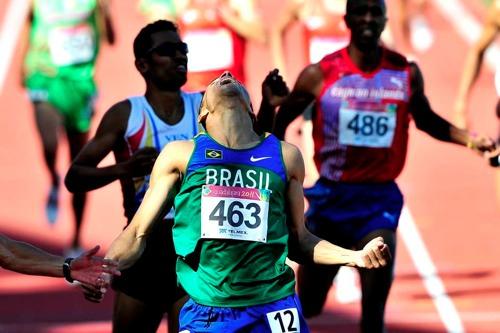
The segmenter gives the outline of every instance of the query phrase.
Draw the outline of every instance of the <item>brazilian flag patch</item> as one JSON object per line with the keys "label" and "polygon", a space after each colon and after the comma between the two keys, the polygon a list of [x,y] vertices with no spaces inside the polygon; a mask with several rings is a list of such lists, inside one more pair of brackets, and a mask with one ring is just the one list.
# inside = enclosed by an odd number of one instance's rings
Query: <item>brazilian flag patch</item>
{"label": "brazilian flag patch", "polygon": [[206,149],[205,152],[205,158],[208,159],[222,159],[222,152],[221,150],[211,149]]}

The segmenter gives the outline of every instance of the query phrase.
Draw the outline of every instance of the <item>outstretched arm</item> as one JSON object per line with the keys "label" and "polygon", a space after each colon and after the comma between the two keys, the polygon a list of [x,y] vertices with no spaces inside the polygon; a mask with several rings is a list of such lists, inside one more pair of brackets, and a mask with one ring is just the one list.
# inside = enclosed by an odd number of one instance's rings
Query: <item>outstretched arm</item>
{"label": "outstretched arm", "polygon": [[112,243],[106,257],[119,261],[119,267],[122,269],[131,266],[141,255],[145,247],[146,237],[151,230],[153,225],[158,221],[162,222],[161,218],[170,208],[173,199],[177,192],[178,183],[181,179],[181,174],[185,172],[185,168],[191,155],[194,143],[191,141],[175,141],[170,143],[163,149],[156,162],[152,171],[150,181],[150,185],[138,210],[134,216],[130,224]]}
{"label": "outstretched arm", "polygon": [[273,133],[283,141],[288,125],[296,118],[305,111],[307,107],[311,104],[320,93],[323,86],[323,74],[318,64],[313,64],[305,68],[300,74],[291,93],[290,94],[280,107],[275,117]]}
{"label": "outstretched arm", "polygon": [[489,138],[482,136],[476,136],[472,135],[466,130],[458,128],[441,117],[433,111],[425,94],[423,77],[420,70],[416,64],[412,62],[411,67],[411,82],[412,92],[409,103],[410,111],[415,121],[417,128],[424,131],[433,137],[439,140],[453,143],[469,147],[476,151],[481,153],[495,150],[495,143]]}
{"label": "outstretched arm", "polygon": [[288,210],[288,220],[291,239],[290,244],[296,248],[289,249],[291,253],[297,253],[299,258],[304,258],[318,264],[332,265],[337,264],[369,268],[374,268],[385,266],[390,257],[390,253],[388,247],[383,241],[382,237],[375,238],[366,245],[362,250],[356,251],[346,249],[335,245],[314,235],[307,230],[304,223],[304,213],[303,190],[302,185],[304,177],[304,163],[301,155],[297,148],[286,143],[282,143],[283,157],[287,168],[288,178],[287,203]]}
{"label": "outstretched arm", "polygon": [[457,126],[462,127],[468,127],[469,123],[467,119],[467,107],[470,91],[479,74],[483,61],[484,55],[488,47],[494,40],[500,29],[499,20],[500,22],[500,1],[497,0],[493,2],[488,11],[488,15],[479,39],[475,43],[470,49],[467,54],[465,63],[458,90],[458,94],[455,103],[455,121]]}
{"label": "outstretched arm", "polygon": [[[0,267],[23,274],[56,277],[63,277],[63,266],[65,258],[48,253],[39,248],[27,243],[14,240],[0,234]],[[75,280],[92,285],[99,285],[99,279],[103,273],[118,275],[121,273],[117,270],[117,262],[94,256],[100,248],[97,246],[92,249],[73,259],[70,264],[70,277]]]}

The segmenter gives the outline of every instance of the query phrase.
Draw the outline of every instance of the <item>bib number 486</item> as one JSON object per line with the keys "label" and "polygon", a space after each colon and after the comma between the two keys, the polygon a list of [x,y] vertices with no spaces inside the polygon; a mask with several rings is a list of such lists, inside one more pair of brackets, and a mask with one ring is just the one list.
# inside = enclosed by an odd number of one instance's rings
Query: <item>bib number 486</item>
{"label": "bib number 486", "polygon": [[369,136],[375,134],[379,136],[383,136],[387,133],[388,129],[388,124],[389,118],[386,116],[380,116],[376,118],[371,115],[364,115],[356,114],[354,118],[348,123],[347,128],[353,131],[357,135],[362,134],[360,135]]}
{"label": "bib number 486", "polygon": [[368,111],[344,108],[341,108],[339,112],[339,144],[363,147],[386,148],[391,146],[394,137],[396,126],[396,112],[390,112]]}

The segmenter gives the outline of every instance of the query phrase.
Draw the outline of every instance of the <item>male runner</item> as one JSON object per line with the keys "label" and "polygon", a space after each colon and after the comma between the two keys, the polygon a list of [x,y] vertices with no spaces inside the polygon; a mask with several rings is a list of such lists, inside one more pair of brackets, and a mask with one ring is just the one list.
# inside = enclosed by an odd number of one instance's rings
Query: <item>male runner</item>
{"label": "male runner", "polygon": [[[46,213],[49,223],[55,223],[58,213],[59,187],[60,180],[56,168],[56,156],[60,131],[64,129],[69,145],[72,160],[87,141],[96,93],[95,74],[95,66],[101,39],[105,38],[110,44],[114,44],[114,34],[107,0],[84,0],[78,1],[56,0],[34,0],[32,4],[29,24],[29,41],[22,71],[22,77],[35,111],[36,124],[42,143],[45,162],[51,177],[51,185],[46,204]],[[66,252],[72,257],[84,251],[80,248],[80,238],[86,195],[83,191],[73,194],[72,203],[75,222],[75,228],[70,247]]]}
{"label": "male runner", "polygon": [[308,332],[295,292],[294,272],[285,262],[291,242],[290,255],[300,255],[321,264],[345,264],[368,268],[384,266],[390,256],[386,245],[380,237],[375,238],[361,251],[352,251],[338,247],[311,234],[304,228],[302,183],[304,175],[304,166],[299,150],[269,134],[260,136],[253,131],[253,112],[248,94],[243,85],[226,72],[212,82],[206,90],[199,117],[207,132],[197,135],[194,139],[169,143],[158,157],[152,172],[150,186],[138,211],[130,224],[111,245],[107,257],[120,261],[120,267],[126,267],[134,263],[141,254],[146,244],[145,238],[154,233],[155,225],[165,223],[156,218],[167,212],[174,196],[176,210],[173,228],[174,243],[177,256],[177,272],[180,283],[190,297],[180,314],[180,330],[186,332],[279,332],[286,324],[289,331]]}
{"label": "male runner", "polygon": [[[391,253],[395,253],[396,230],[403,203],[403,197],[395,181],[405,163],[410,119],[414,119],[417,127],[439,140],[469,147],[478,152],[494,150],[493,140],[471,136],[467,131],[459,129],[447,122],[433,111],[425,94],[422,74],[416,64],[408,61],[403,56],[380,45],[380,36],[386,24],[386,6],[384,0],[347,0],[345,22],[351,33],[350,43],[347,47],[324,57],[320,62],[307,66],[301,73],[289,97],[282,105],[276,116],[274,132],[279,138],[283,138],[287,126],[312,102],[316,102],[313,114],[313,134],[315,146],[315,162],[321,177],[312,188],[305,191],[310,206],[306,214],[308,229],[317,235],[346,248],[362,249],[373,237],[382,236],[389,246]],[[362,332],[376,333],[385,331],[384,318],[385,305],[393,279],[394,262],[390,260],[384,268],[377,270],[359,270],[362,288],[362,311],[361,326]],[[313,317],[321,312],[333,279],[338,271],[338,266],[300,265],[298,275],[298,292],[306,317]]]}
{"label": "male runner", "polygon": [[[114,105],[105,113],[94,138],[84,147],[72,163],[65,180],[66,185],[71,192],[81,192],[100,188],[116,180],[121,182],[124,209],[128,224],[138,208],[149,185],[149,175],[157,155],[166,143],[175,140],[191,138],[198,133],[197,114],[202,97],[201,93],[186,93],[179,90],[186,83],[187,59],[187,45],[181,41],[176,27],[172,22],[160,20],[145,26],[136,37],[133,45],[136,68],[145,80],[146,90],[144,95],[129,98]],[[169,314],[168,318],[169,330],[175,332],[177,320],[176,310],[184,293],[177,285],[174,269],[175,259],[169,226],[173,216],[172,212],[165,215],[165,223],[159,224],[148,243],[148,247],[141,259],[132,267],[124,271],[121,277],[114,280],[116,295],[113,314],[113,332],[156,332],[165,312]],[[111,151],[114,155],[117,164],[105,167],[97,166]],[[164,263],[158,267],[157,262]]]}
{"label": "male runner", "polygon": [[[146,82],[146,91],[144,96],[133,97],[115,104],[104,116],[93,139],[84,147],[71,166],[66,177],[66,185],[70,191],[87,191],[102,187],[116,180],[121,181],[125,214],[129,223],[140,204],[149,185],[149,175],[154,162],[164,145],[171,141],[191,139],[198,131],[197,115],[202,97],[202,93],[187,93],[180,90],[186,81],[187,59],[187,45],[181,41],[176,27],[172,22],[161,20],[145,26],[139,33],[134,41],[135,66]],[[175,275],[175,258],[171,236],[171,228],[173,212],[167,212],[164,223],[159,223],[148,240],[148,245],[140,260],[132,267],[124,271],[121,277],[114,280],[113,286],[117,291],[115,301],[113,320],[113,332],[155,332],[165,312],[168,313],[169,331],[175,332],[177,325],[177,309],[182,304],[184,292],[177,285],[177,279]],[[264,85],[262,109],[271,108],[277,103],[269,87],[275,83],[279,89],[285,84],[275,70],[269,74]],[[109,152],[113,151],[117,164],[105,167],[97,166]],[[99,301],[99,297],[87,294],[90,299]]]}

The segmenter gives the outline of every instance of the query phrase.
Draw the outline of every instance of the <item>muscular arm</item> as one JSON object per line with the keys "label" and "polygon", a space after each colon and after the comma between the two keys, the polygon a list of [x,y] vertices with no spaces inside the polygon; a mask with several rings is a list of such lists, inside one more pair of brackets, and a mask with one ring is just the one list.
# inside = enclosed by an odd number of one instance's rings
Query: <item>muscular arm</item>
{"label": "muscular arm", "polygon": [[[63,265],[65,258],[48,253],[39,248],[27,243],[14,240],[0,234],[0,267],[16,272],[24,274],[54,277],[63,277]],[[116,269],[117,263],[113,261],[94,256],[99,249],[98,245],[91,250],[87,251],[70,262],[70,276],[74,279],[86,284],[93,285],[98,288],[102,286],[99,281],[103,273],[115,275],[120,275],[120,272]]]}
{"label": "muscular arm", "polygon": [[304,213],[303,190],[302,185],[304,177],[304,163],[301,155],[297,148],[289,144],[282,142],[283,156],[287,170],[288,178],[287,201],[287,206],[289,210],[288,220],[291,240],[290,244],[297,248],[292,248],[289,252],[299,254],[299,257],[305,258],[317,264],[321,264],[330,265],[337,264],[371,268],[386,264],[386,259],[389,257],[387,245],[379,238],[372,240],[362,251],[353,251],[335,245],[312,234],[305,228],[304,219]]}
{"label": "muscular arm", "polygon": [[50,254],[30,244],[10,239],[4,236],[0,235],[0,266],[3,268],[20,273],[32,275],[39,275],[57,277],[63,277],[62,266],[65,260],[62,257]]}
{"label": "muscular arm", "polygon": [[291,93],[278,110],[273,125],[273,132],[279,139],[283,140],[288,126],[291,122],[304,112],[307,107],[312,103],[319,94],[323,85],[323,74],[318,64],[313,64],[305,68],[300,74]]}
{"label": "muscular arm", "polygon": [[72,163],[65,178],[65,182],[66,186],[70,192],[80,192],[93,190],[104,186],[118,179],[131,176],[130,167],[128,161],[105,167],[98,167],[99,163],[122,142],[130,112],[130,105],[128,101],[122,101],[109,109],[104,116],[97,130],[95,137],[85,145]]}
{"label": "muscular arm", "polygon": [[468,51],[464,67],[459,86],[457,98],[455,105],[455,111],[459,116],[466,114],[468,98],[473,85],[479,74],[482,64],[484,56],[486,50],[493,41],[500,29],[499,20],[500,22],[500,1],[496,0],[491,5],[488,11],[488,15],[479,39],[475,43]]}
{"label": "muscular arm", "polygon": [[220,14],[225,23],[230,27],[238,34],[247,39],[257,41],[263,43],[265,42],[266,38],[264,27],[260,17],[255,10],[255,4],[253,0],[227,0],[230,6],[224,5],[220,6]]}
{"label": "muscular arm", "polygon": [[412,93],[410,97],[410,111],[415,121],[417,128],[424,131],[433,137],[439,140],[458,144],[466,146],[472,139],[468,132],[466,130],[460,129],[451,124],[433,111],[428,100],[424,90],[424,81],[420,70],[416,64],[412,62],[411,67],[411,79]]}
{"label": "muscular arm", "polygon": [[150,231],[155,222],[161,223],[164,221],[161,218],[170,207],[172,201],[177,192],[178,183],[181,179],[181,173],[185,172],[185,168],[191,155],[194,145],[192,141],[174,141],[167,145],[159,156],[156,162],[151,175],[150,185],[138,210],[130,224],[112,243],[106,257],[119,261],[119,265],[120,269],[131,266],[140,256],[144,249],[146,240],[146,236]]}

